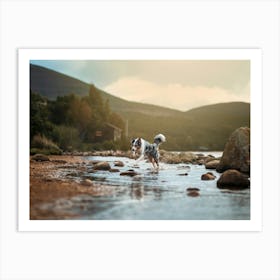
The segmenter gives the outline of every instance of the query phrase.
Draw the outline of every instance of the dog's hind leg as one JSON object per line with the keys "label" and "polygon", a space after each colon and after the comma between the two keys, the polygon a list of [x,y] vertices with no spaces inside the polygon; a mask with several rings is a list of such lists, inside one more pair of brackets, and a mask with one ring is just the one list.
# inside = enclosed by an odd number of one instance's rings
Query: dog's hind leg
{"label": "dog's hind leg", "polygon": [[159,170],[159,160],[158,159],[154,159],[155,162],[157,167],[157,170]]}
{"label": "dog's hind leg", "polygon": [[154,169],[155,169],[155,165],[153,157],[149,156],[149,158],[148,156],[149,160],[152,164]]}

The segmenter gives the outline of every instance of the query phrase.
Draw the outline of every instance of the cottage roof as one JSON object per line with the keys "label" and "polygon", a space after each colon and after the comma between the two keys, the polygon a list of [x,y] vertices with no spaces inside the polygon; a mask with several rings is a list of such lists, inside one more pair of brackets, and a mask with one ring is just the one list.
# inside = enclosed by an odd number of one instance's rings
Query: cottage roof
{"label": "cottage roof", "polygon": [[112,124],[108,123],[106,123],[106,126],[108,126],[116,130],[122,131],[122,129]]}

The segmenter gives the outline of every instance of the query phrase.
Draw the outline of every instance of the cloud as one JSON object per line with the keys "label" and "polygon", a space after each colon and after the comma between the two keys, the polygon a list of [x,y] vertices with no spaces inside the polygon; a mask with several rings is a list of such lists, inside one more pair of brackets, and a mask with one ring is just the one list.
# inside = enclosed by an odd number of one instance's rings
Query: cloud
{"label": "cloud", "polygon": [[127,100],[158,105],[166,107],[173,108],[184,111],[200,106],[218,103],[238,101],[250,102],[250,88],[248,83],[244,88],[238,90],[238,92],[231,90],[219,87],[193,86],[184,85],[177,83],[170,83],[166,85],[158,84],[133,76],[135,77],[123,77],[105,87],[104,90],[111,94]]}

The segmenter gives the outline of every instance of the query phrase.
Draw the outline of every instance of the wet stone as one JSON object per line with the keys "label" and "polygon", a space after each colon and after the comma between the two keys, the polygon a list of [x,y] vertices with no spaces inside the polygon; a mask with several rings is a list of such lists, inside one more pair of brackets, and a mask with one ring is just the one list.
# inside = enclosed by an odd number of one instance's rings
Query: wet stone
{"label": "wet stone", "polygon": [[237,190],[247,188],[251,185],[250,184],[249,176],[238,171],[239,170],[229,169],[222,174],[217,182],[217,187],[221,189],[230,189],[234,190],[235,189]]}
{"label": "wet stone", "polygon": [[192,191],[188,191],[187,194],[188,196],[193,197],[198,197],[200,195],[198,191],[194,190]]}
{"label": "wet stone", "polygon": [[114,164],[114,166],[119,167],[124,167],[125,164],[121,161],[115,161]]}
{"label": "wet stone", "polygon": [[110,164],[108,162],[102,161],[104,162],[99,162],[94,165],[93,168],[95,170],[110,170],[111,168]]}
{"label": "wet stone", "polygon": [[91,168],[87,169],[88,174],[89,173],[94,173],[98,171],[93,169],[94,168]]}
{"label": "wet stone", "polygon": [[102,161],[98,160],[92,160],[88,162],[93,165],[94,165]]}
{"label": "wet stone", "polygon": [[209,173],[203,174],[201,176],[201,180],[213,180],[217,177],[211,172],[207,172]]}
{"label": "wet stone", "polygon": [[120,172],[120,170],[115,168],[112,168],[108,171],[113,173],[116,172],[114,173]]}
{"label": "wet stone", "polygon": [[50,161],[49,157],[45,155],[41,154],[37,154],[33,156],[32,159],[33,160],[42,162],[46,161]]}
{"label": "wet stone", "polygon": [[208,169],[216,169],[220,162],[220,160],[219,160],[213,159],[215,160],[211,160],[206,163],[205,164],[205,168]]}
{"label": "wet stone", "polygon": [[132,177],[138,175],[140,174],[138,173],[133,170],[129,170],[127,171],[122,172],[121,171],[120,176],[130,176]]}

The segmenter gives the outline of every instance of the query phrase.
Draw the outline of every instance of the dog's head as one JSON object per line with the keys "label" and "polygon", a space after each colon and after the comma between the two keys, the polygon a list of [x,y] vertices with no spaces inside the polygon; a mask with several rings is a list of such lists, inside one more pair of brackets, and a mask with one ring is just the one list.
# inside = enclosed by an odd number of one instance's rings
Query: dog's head
{"label": "dog's head", "polygon": [[135,157],[137,152],[139,152],[142,143],[141,138],[135,138],[137,139],[133,139],[131,142],[131,150],[133,157]]}

